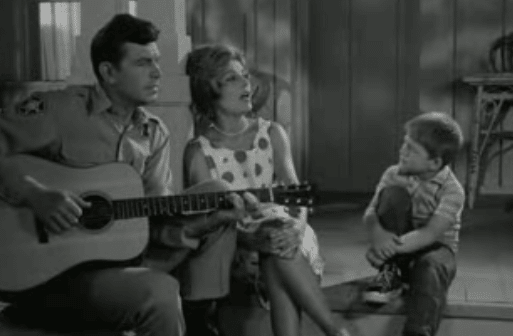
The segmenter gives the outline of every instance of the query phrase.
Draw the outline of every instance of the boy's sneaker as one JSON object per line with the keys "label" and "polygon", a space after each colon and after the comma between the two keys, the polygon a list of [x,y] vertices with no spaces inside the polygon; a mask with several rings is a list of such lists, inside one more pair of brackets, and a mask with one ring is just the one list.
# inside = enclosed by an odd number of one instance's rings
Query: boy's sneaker
{"label": "boy's sneaker", "polygon": [[376,303],[385,304],[400,296],[402,292],[403,285],[401,279],[399,268],[394,264],[385,264],[377,275],[370,283],[363,294],[363,301],[370,303]]}

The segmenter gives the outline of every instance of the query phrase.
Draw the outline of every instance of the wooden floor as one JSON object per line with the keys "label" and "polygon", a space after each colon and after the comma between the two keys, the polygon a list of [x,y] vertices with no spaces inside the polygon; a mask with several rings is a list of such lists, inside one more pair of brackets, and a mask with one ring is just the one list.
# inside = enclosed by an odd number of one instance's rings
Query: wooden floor
{"label": "wooden floor", "polygon": [[[513,305],[513,213],[506,213],[500,207],[466,210],[463,215],[463,221],[460,236],[460,250],[458,254],[458,272],[449,292],[449,300],[453,302],[475,304]],[[359,208],[352,209],[342,204],[340,208],[333,206],[321,211],[318,215],[311,218],[311,222],[319,237],[322,253],[327,261],[323,287],[375,274],[364,258],[364,254],[367,244],[364,228],[361,223],[363,209]]]}
{"label": "wooden floor", "polygon": [[[505,213],[500,206],[465,211],[461,236],[461,243],[458,258],[458,273],[449,293],[449,305],[437,336],[509,336],[513,334],[513,214]],[[340,288],[346,287],[348,282],[374,275],[376,271],[370,267],[364,256],[368,245],[364,227],[361,222],[363,211],[361,204],[335,203],[318,209],[310,219],[310,223],[318,235],[322,253],[326,261],[326,270],[322,285],[336,319],[349,325],[353,336],[400,336],[404,319],[404,315],[398,315],[394,309],[371,308],[358,311],[345,311],[350,295],[341,292]],[[242,335],[247,336],[258,336],[271,335],[270,323],[268,313],[258,309],[238,306],[224,312],[227,320],[233,321],[234,316],[246,322],[226,326],[228,336]],[[306,317],[301,335],[322,336],[319,329]]]}
{"label": "wooden floor", "polygon": [[[505,213],[501,207],[489,207],[465,211],[462,225],[460,249],[458,256],[458,273],[449,293],[449,302],[457,310],[453,321],[443,321],[439,336],[480,335],[513,335],[513,213]],[[326,270],[322,285],[327,293],[337,285],[376,274],[375,270],[371,268],[365,259],[364,254],[368,243],[361,220],[364,208],[359,204],[335,203],[320,207],[309,220],[318,235],[322,254],[326,261]],[[229,324],[227,335],[256,336],[271,335],[268,311],[254,307],[234,307],[224,311],[224,322]],[[393,328],[384,333],[385,325],[395,325],[402,321],[402,316],[387,317],[379,314],[361,314],[352,317],[360,331],[356,334],[369,336],[376,335],[394,335]],[[302,335],[315,336],[320,335],[319,330],[306,318]],[[35,334],[3,333],[0,326],[0,335],[18,336]],[[336,310],[336,301],[332,307]]]}

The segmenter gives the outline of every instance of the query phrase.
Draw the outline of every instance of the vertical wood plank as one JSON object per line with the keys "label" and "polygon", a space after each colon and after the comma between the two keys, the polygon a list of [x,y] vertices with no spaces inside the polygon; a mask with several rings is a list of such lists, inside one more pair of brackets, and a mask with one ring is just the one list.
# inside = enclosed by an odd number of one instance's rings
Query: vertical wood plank
{"label": "vertical wood plank", "polygon": [[442,111],[453,114],[453,91],[455,30],[455,2],[458,0],[433,0],[433,1],[420,1],[421,23],[421,34],[420,38],[421,42],[420,67],[420,94],[419,99],[420,109],[424,111]]}
{"label": "vertical wood plank", "polygon": [[0,30],[2,32],[2,42],[0,45],[0,58],[3,62],[0,62],[0,81],[11,81],[18,80],[18,73],[16,70],[16,55],[13,51],[12,46],[16,45],[16,39],[14,33],[16,29],[15,5],[16,5],[14,0],[2,1],[2,18],[0,21]]}
{"label": "vertical wood plank", "polygon": [[292,66],[291,80],[293,93],[292,108],[293,114],[291,132],[291,144],[294,161],[298,176],[300,180],[306,179],[309,175],[310,159],[309,147],[310,139],[309,108],[309,98],[310,94],[309,85],[309,57],[310,41],[309,36],[310,26],[309,0],[299,0],[297,1],[291,1],[291,27],[292,32],[291,45]]}
{"label": "vertical wood plank", "polygon": [[187,0],[185,2],[187,14],[187,32],[191,38],[192,44],[194,47],[205,42],[205,33],[204,35],[205,27],[205,0]]}
{"label": "vertical wood plank", "polygon": [[[309,164],[308,179],[317,184],[320,190],[327,191],[346,191],[350,182],[349,167],[349,150],[351,99],[351,46],[352,13],[351,8],[352,0],[327,1],[321,6],[313,2],[309,3],[310,22],[309,39],[310,98],[309,107],[310,142],[309,147]],[[331,36],[330,43],[326,43],[326,36]]]}
{"label": "vertical wood plank", "polygon": [[[456,69],[456,56],[457,4],[458,0],[438,0],[434,1],[421,1],[421,40],[420,71],[420,95],[419,102],[421,111],[438,111],[445,112],[455,117],[465,131],[465,138],[468,138],[470,126],[465,120],[461,120],[461,114],[455,112],[455,94],[457,86]],[[466,150],[463,150],[453,167],[461,182],[465,181],[467,161]]]}
{"label": "vertical wood plank", "polygon": [[243,8],[243,35],[244,33],[243,49],[246,59],[248,63],[251,67],[254,67],[255,61],[256,34],[255,25],[255,18],[256,14],[255,9],[255,0],[242,0]]}
{"label": "vertical wood plank", "polygon": [[400,0],[398,4],[398,12],[397,29],[398,33],[397,54],[398,73],[397,94],[397,107],[396,127],[398,128],[397,135],[398,140],[395,147],[396,154],[397,153],[403,137],[403,127],[404,123],[418,113],[419,109],[420,73],[420,61],[421,39],[422,36],[420,20],[421,16],[420,7],[422,0]]}
{"label": "vertical wood plank", "polygon": [[205,10],[204,20],[205,24],[204,33],[206,34],[203,41],[210,43],[220,43],[229,44],[242,50],[244,38],[243,33],[243,7],[240,2],[233,0],[210,0],[204,2]]}
{"label": "vertical wood plank", "polygon": [[254,5],[256,13],[254,22],[256,35],[255,41],[254,66],[261,73],[262,77],[269,81],[270,89],[270,94],[264,106],[259,111],[259,115],[264,118],[272,120],[276,119],[276,107],[275,94],[276,74],[276,37],[275,33],[276,27],[276,8],[274,0],[256,0]]}
{"label": "vertical wood plank", "polygon": [[350,121],[351,140],[349,149],[351,161],[349,190],[354,191],[372,191],[377,183],[382,172],[390,165],[397,161],[397,155],[394,150],[394,140],[396,136],[395,116],[397,107],[396,94],[398,65],[396,61],[397,57],[397,34],[396,27],[397,13],[396,8],[398,0],[353,1],[352,55],[352,105]]}
{"label": "vertical wood plank", "polygon": [[41,56],[40,33],[39,3],[35,2],[24,2],[25,9],[23,18],[25,34],[24,43],[25,45],[23,54],[24,72],[23,79],[29,81],[36,81],[41,79]]}
{"label": "vertical wood plank", "polygon": [[197,8],[200,0],[190,0],[185,2],[186,8],[186,15],[187,21],[186,28],[186,32],[191,38],[192,44],[194,45],[198,39],[198,12]]}
{"label": "vertical wood plank", "polygon": [[273,87],[275,100],[274,105],[275,120],[279,122],[287,131],[290,136],[291,131],[292,115],[292,92],[291,85],[292,47],[291,22],[291,0],[284,0],[278,1],[274,0],[275,8],[274,50],[273,58],[275,73]]}

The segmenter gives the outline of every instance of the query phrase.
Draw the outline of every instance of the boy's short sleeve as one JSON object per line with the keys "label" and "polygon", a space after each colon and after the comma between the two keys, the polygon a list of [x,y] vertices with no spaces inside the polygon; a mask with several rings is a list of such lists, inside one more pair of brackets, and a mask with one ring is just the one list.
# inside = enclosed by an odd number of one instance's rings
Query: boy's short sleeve
{"label": "boy's short sleeve", "polygon": [[365,217],[373,213],[375,213],[375,209],[377,205],[378,199],[379,194],[382,189],[393,184],[395,179],[397,175],[398,165],[393,165],[388,168],[382,175],[380,180],[376,188],[373,196],[364,214]]}
{"label": "boy's short sleeve", "polygon": [[461,185],[456,180],[452,179],[447,182],[442,191],[438,206],[435,211],[434,214],[442,216],[456,222],[460,221],[461,214],[463,210],[465,201],[465,194],[463,189]]}

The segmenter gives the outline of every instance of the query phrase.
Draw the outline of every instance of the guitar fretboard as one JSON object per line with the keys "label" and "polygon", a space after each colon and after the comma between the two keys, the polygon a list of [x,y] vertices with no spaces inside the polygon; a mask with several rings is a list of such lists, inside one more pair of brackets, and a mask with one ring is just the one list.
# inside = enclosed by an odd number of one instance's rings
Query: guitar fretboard
{"label": "guitar fretboard", "polygon": [[216,192],[197,194],[172,196],[152,197],[125,199],[113,201],[114,219],[125,219],[161,215],[169,215],[193,212],[200,212],[213,210],[230,208],[232,205],[227,196],[232,192],[240,194],[246,191],[250,192],[256,196],[261,202],[270,202],[273,198],[273,191],[270,187],[269,189],[251,189],[226,192]]}

